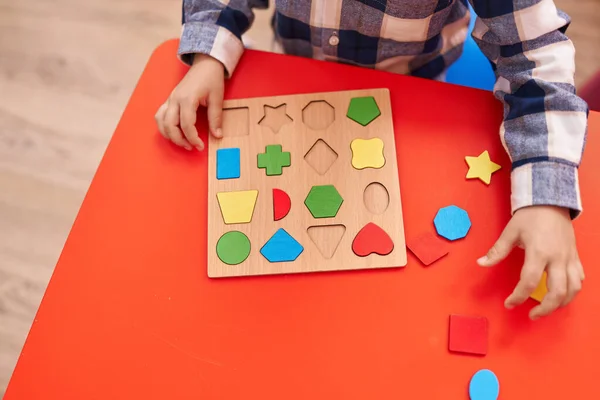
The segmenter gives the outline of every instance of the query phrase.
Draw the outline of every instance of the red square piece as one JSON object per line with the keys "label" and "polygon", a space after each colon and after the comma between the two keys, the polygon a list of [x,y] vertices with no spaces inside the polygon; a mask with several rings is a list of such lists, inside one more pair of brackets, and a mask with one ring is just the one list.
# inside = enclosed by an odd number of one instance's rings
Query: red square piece
{"label": "red square piece", "polygon": [[407,247],[426,267],[444,256],[448,254],[448,244],[436,235],[431,232],[427,232],[407,240]]}
{"label": "red square piece", "polygon": [[450,315],[449,326],[449,350],[453,352],[469,353],[471,354],[484,355],[487,353],[488,341],[488,320],[484,317],[478,317],[455,315]]}

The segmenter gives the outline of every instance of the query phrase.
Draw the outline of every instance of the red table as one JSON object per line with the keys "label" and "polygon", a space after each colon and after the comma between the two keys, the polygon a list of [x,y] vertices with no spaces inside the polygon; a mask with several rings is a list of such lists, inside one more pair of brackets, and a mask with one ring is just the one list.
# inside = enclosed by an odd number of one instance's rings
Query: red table
{"label": "red table", "polygon": [[[600,285],[595,260],[600,218],[600,114],[591,113],[589,141],[580,178],[586,211],[576,225],[580,254],[588,275],[582,292],[572,305],[539,322],[530,322],[526,315],[534,300],[511,312],[503,309],[503,300],[517,281],[523,255],[517,252],[495,269],[481,269],[474,260],[485,253],[509,219],[509,162],[497,137],[502,109],[491,93],[353,67],[249,51],[227,87],[226,98],[236,98],[327,91],[388,87],[391,93],[406,232],[408,237],[431,228],[436,209],[453,203],[468,210],[474,226],[465,240],[452,243],[450,256],[425,269],[411,256],[405,269],[210,280],[206,275],[207,153],[187,152],[171,145],[158,135],[152,115],[187,70],[175,57],[177,41],[170,41],[158,48],[152,56],[118,126],[74,224],[9,385],[5,400],[130,399],[467,399],[468,380],[480,367],[493,369],[501,381],[501,399],[600,399],[596,362],[600,354]],[[451,312],[487,316],[490,324],[490,350],[485,358],[450,354],[447,349],[448,316]],[[486,149],[503,167],[489,187],[477,181],[466,181],[465,155],[477,155]],[[205,131],[206,120],[201,119],[198,126]]]}

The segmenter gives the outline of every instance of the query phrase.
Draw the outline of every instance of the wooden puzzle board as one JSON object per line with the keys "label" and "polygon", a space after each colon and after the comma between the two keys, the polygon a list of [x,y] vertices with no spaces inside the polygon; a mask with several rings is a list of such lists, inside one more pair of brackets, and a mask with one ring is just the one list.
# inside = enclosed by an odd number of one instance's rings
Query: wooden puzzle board
{"label": "wooden puzzle board", "polygon": [[[219,277],[398,267],[405,266],[407,261],[393,125],[388,89],[383,89],[363,90],[246,99],[226,101],[223,108],[223,139],[209,138],[208,199],[208,276]],[[217,199],[218,192],[259,190],[250,223],[226,224]],[[383,256],[375,253],[362,257],[356,255],[351,246],[357,234],[367,223],[374,223],[385,231],[393,241],[393,251]],[[304,202],[312,186],[333,185],[344,200],[334,218],[314,218]],[[259,251],[280,227],[304,247],[303,251],[293,262],[269,262]],[[381,168],[355,169],[352,164],[353,153],[350,143],[355,139],[375,139],[383,140],[385,163]],[[217,244],[222,235],[231,231],[243,232],[250,240],[250,254],[244,261],[236,265],[225,264],[217,255]],[[265,168],[257,168],[257,158],[268,145],[281,145],[282,151],[290,153],[291,166],[282,168],[281,175],[267,176]],[[373,97],[381,114],[365,126],[346,116],[352,98]],[[240,148],[239,179],[217,179],[217,150],[230,148]],[[273,188],[285,191],[291,199],[291,210],[282,220],[274,221]]]}

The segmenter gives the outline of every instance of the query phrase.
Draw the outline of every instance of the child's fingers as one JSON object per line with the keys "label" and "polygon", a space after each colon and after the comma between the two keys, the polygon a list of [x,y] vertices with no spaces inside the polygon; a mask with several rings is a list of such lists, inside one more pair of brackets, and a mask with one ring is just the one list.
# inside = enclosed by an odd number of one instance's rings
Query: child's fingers
{"label": "child's fingers", "polygon": [[537,256],[535,252],[526,250],[525,259],[521,272],[520,279],[513,292],[509,295],[505,301],[505,307],[511,309],[524,303],[534,291],[537,287],[542,277],[542,275],[546,265],[546,261],[538,256]]}
{"label": "child's fingers", "polygon": [[578,259],[577,258],[576,265],[576,266],[580,276],[580,278],[582,281],[585,280],[585,274],[583,266],[580,260]]}
{"label": "child's fingers", "polygon": [[184,139],[181,131],[178,126],[179,124],[179,103],[170,100],[166,113],[164,122],[166,131],[168,135],[172,142],[179,146],[186,148],[187,150],[191,150],[190,144]]}
{"label": "child's fingers", "polygon": [[564,301],[567,295],[567,271],[564,265],[561,263],[554,262],[548,266],[548,276],[547,280],[548,292],[543,299],[541,304],[533,308],[529,314],[531,319],[536,319],[548,315],[557,309]]}
{"label": "child's fingers", "polygon": [[195,126],[197,117],[197,113],[198,103],[190,100],[183,102],[180,106],[180,125],[182,129],[185,136],[190,144],[194,146],[198,151],[202,151],[204,148],[204,144],[199,137],[198,132]]}
{"label": "child's fingers", "polygon": [[169,138],[165,130],[164,121],[165,116],[167,108],[167,103],[163,103],[159,108],[156,113],[155,116],[155,121],[159,130],[160,134],[166,139],[170,139]]}
{"label": "child's fingers", "polygon": [[581,290],[582,284],[581,277],[577,266],[575,263],[571,263],[567,270],[567,296],[560,306],[565,306],[570,303]]}
{"label": "child's fingers", "polygon": [[218,138],[222,137],[222,132],[221,128],[222,122],[222,115],[223,95],[223,91],[215,90],[210,93],[208,100],[208,108],[207,112],[208,118],[209,128],[212,135]]}
{"label": "child's fingers", "polygon": [[481,266],[487,267],[495,265],[508,256],[517,243],[519,232],[516,227],[509,223],[506,227],[497,241],[490,249],[486,255],[477,260],[477,263]]}

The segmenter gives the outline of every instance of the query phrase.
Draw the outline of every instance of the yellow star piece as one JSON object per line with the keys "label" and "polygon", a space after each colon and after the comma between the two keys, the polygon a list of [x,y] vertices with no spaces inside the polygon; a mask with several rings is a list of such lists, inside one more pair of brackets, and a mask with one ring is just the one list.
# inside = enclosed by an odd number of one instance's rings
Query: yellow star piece
{"label": "yellow star piece", "polygon": [[544,271],[541,279],[538,285],[538,286],[530,296],[533,299],[541,303],[544,297],[547,293],[548,291],[546,282],[547,278],[547,273]]}
{"label": "yellow star piece", "polygon": [[469,167],[469,169],[466,178],[469,179],[478,178],[485,183],[489,185],[491,180],[491,175],[495,172],[499,170],[501,166],[491,161],[489,155],[488,151],[486,150],[477,157],[473,157],[469,156],[465,157],[465,159]]}

